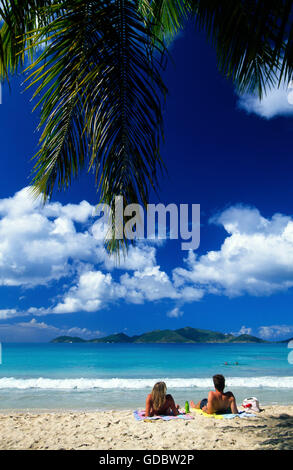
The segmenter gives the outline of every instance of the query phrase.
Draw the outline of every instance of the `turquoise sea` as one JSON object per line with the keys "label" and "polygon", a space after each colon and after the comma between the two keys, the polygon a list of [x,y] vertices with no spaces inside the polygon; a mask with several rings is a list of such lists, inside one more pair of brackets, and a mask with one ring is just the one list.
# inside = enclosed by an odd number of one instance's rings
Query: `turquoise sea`
{"label": "turquoise sea", "polygon": [[0,367],[0,409],[89,409],[93,410],[112,409],[130,409],[144,406],[145,398],[156,381],[163,380],[177,403],[184,404],[185,400],[198,400],[206,396],[208,391],[212,386],[212,374],[221,373],[225,375],[227,387],[232,390],[240,403],[245,397],[256,396],[262,404],[293,404],[293,365],[289,363],[288,356],[290,352],[286,344],[86,344],[13,344],[2,344],[2,363]]}

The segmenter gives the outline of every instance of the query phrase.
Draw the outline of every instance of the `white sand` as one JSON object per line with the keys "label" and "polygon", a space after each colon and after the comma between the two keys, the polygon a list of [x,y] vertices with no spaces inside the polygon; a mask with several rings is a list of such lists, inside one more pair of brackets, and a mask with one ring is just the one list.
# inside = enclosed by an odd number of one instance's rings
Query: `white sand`
{"label": "white sand", "polygon": [[124,449],[163,450],[177,450],[187,449],[191,450],[212,449],[293,449],[293,406],[266,406],[256,419],[217,419],[196,415],[193,421],[176,420],[170,421],[136,422],[131,411],[81,412],[0,412],[0,449],[93,449],[120,450]]}

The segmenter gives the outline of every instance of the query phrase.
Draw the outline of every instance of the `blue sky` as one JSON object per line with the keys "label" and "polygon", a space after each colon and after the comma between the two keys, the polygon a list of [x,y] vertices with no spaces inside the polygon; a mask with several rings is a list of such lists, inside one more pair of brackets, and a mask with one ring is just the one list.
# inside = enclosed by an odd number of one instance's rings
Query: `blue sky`
{"label": "blue sky", "polygon": [[170,63],[164,77],[169,90],[165,113],[165,141],[162,152],[169,173],[161,178],[160,198],[153,196],[151,202],[201,204],[201,240],[199,249],[192,253],[180,250],[181,240],[168,240],[163,243],[139,243],[118,269],[95,237],[98,226],[92,212],[97,199],[93,175],[85,173],[66,193],[55,192],[51,201],[44,209],[29,198],[27,189],[33,164],[30,158],[37,150],[38,134],[35,130],[38,120],[37,114],[31,112],[30,92],[21,92],[22,76],[12,79],[12,91],[5,85],[2,90],[2,103],[0,107],[0,128],[2,164],[0,194],[0,341],[46,341],[61,334],[70,334],[87,338],[123,331],[130,335],[156,329],[190,326],[234,333],[248,332],[269,339],[282,339],[292,336],[293,253],[292,176],[293,165],[292,148],[293,106],[288,103],[288,89],[270,91],[261,104],[254,96],[238,97],[232,85],[217,72],[215,53],[202,36],[189,28],[171,45],[174,64]]}

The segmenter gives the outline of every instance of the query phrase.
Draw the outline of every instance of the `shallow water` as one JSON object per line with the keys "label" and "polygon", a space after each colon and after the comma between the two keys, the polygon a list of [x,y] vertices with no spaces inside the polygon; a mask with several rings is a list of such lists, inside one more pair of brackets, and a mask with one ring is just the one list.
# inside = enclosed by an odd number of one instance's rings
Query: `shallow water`
{"label": "shallow water", "polygon": [[288,361],[289,350],[286,344],[55,344],[41,344],[2,344],[2,364],[0,368],[0,409],[7,409],[121,409],[129,409],[143,405],[146,395],[157,380],[164,380],[167,384],[168,390],[179,404],[191,399],[198,400],[204,397],[212,386],[211,376],[217,373],[225,374],[227,387],[233,391],[238,401],[249,396],[257,396],[262,404],[293,404],[293,366]]}

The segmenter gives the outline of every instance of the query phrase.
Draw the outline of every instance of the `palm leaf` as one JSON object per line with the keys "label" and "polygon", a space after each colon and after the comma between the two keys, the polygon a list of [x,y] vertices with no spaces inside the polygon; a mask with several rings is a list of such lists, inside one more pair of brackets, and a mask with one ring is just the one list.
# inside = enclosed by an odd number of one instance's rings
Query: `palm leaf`
{"label": "palm leaf", "polygon": [[[31,34],[33,48],[45,37],[51,42],[28,68],[30,86],[35,88],[34,97],[39,99],[36,107],[41,109],[41,148],[36,156],[37,160],[34,170],[33,184],[34,194],[43,194],[45,200],[50,197],[57,181],[59,189],[69,187],[72,178],[78,175],[88,158],[89,169],[94,169],[99,190],[99,201],[108,204],[115,213],[115,196],[122,196],[125,204],[137,202],[147,205],[150,188],[156,189],[158,185],[157,171],[163,166],[158,147],[162,136],[162,97],[167,91],[160,77],[163,49],[154,43],[152,34],[137,9],[136,2],[128,0],[118,0],[114,2],[88,2],[82,1],[66,2],[66,10],[55,12],[55,17],[50,23]],[[113,240],[107,245],[111,251],[125,244],[126,240]]]}
{"label": "palm leaf", "polygon": [[[163,136],[162,121],[162,104],[166,89],[160,76],[164,66],[165,50],[163,43],[173,38],[184,25],[187,19],[193,16],[197,28],[204,31],[216,49],[220,71],[233,81],[240,92],[257,91],[260,96],[279,80],[291,80],[293,72],[293,40],[292,1],[286,0],[222,0],[110,0],[106,1],[64,0],[2,0],[0,4],[0,15],[4,22],[0,30],[0,81],[22,68],[27,60],[30,64],[27,69],[29,86],[33,89],[41,115],[39,127],[42,131],[32,179],[34,194],[42,194],[45,200],[51,196],[56,184],[59,189],[66,188],[82,169],[87,167],[95,172],[99,201],[110,205],[115,213],[115,197],[121,195],[125,204],[137,202],[147,204],[150,190],[158,188],[158,170],[163,167],[158,147]],[[108,243],[110,251],[126,245],[127,241],[113,239]]]}
{"label": "palm leaf", "polygon": [[151,25],[154,37],[159,39],[168,43],[174,39],[179,31],[184,27],[189,14],[191,10],[188,0],[139,0],[139,7],[141,12],[147,23]]}
{"label": "palm leaf", "polygon": [[12,1],[2,0],[0,3],[0,16],[3,21],[0,31],[0,80],[5,78],[8,79],[10,74],[22,69],[26,58],[31,61],[39,49],[33,46],[33,40],[29,37],[28,32],[44,25],[50,20],[50,10],[47,9],[54,4],[54,0],[19,0]]}
{"label": "palm leaf", "polygon": [[292,1],[280,0],[273,2],[268,2],[264,0],[253,0],[249,1],[233,0],[220,1],[216,0],[192,0],[191,2],[197,27],[206,32],[208,37],[216,48],[218,60],[218,66],[221,72],[234,81],[240,92],[258,92],[260,98],[267,89],[276,84],[281,70],[285,71],[286,77],[289,81],[292,73],[292,42],[286,46],[286,41],[292,34]]}

